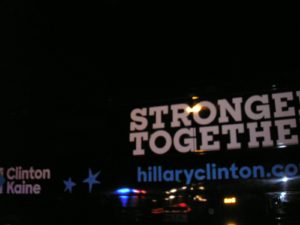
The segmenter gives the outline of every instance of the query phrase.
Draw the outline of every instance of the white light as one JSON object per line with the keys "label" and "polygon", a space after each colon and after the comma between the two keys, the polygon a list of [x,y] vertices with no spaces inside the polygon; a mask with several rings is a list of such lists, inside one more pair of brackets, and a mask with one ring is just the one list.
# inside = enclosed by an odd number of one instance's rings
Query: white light
{"label": "white light", "polygon": [[175,198],[175,196],[174,195],[170,195],[169,198],[170,200]]}
{"label": "white light", "polygon": [[170,192],[171,193],[176,193],[177,191],[177,189],[173,188],[175,189],[171,189]]}
{"label": "white light", "polygon": [[193,106],[193,112],[199,112],[201,109],[202,108],[200,104],[196,104],[198,105]]}
{"label": "white light", "polygon": [[282,180],[283,182],[287,182],[289,179],[287,177],[283,177]]}
{"label": "white light", "polygon": [[287,192],[286,194],[286,192],[281,192],[279,197],[281,201],[285,201],[286,197]]}
{"label": "white light", "polygon": [[288,146],[281,144],[283,145],[278,145],[278,148],[286,148]]}
{"label": "white light", "polygon": [[199,112],[202,108],[203,107],[199,104],[197,104],[192,107],[187,107],[186,110],[188,113],[195,113]]}

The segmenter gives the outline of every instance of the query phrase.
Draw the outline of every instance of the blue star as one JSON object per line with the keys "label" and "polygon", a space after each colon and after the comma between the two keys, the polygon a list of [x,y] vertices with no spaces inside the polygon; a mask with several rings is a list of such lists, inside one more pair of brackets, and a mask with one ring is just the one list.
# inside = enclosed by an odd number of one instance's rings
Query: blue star
{"label": "blue star", "polygon": [[69,191],[71,194],[72,192],[73,187],[77,184],[75,183],[74,183],[70,177],[68,178],[70,179],[66,180],[63,181],[65,185],[65,190],[63,191]]}
{"label": "blue star", "polygon": [[0,175],[0,186],[2,186],[5,182],[6,181],[3,175]]}
{"label": "blue star", "polygon": [[88,183],[89,187],[89,193],[91,193],[93,185],[96,184],[100,184],[100,181],[96,180],[96,179],[100,173],[100,171],[99,171],[95,174],[94,175],[89,167],[89,173],[88,177],[84,180],[83,181],[84,183]]}

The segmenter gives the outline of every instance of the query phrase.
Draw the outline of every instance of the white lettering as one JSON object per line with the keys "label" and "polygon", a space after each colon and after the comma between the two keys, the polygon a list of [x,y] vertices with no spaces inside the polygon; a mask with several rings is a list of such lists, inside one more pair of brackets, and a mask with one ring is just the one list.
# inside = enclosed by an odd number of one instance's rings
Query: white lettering
{"label": "white lettering", "polygon": [[[152,151],[157,154],[164,154],[168,151],[169,151],[172,145],[172,139],[170,135],[170,134],[165,131],[161,130],[157,131],[155,131],[150,137],[149,144]],[[159,138],[164,140],[161,142],[164,142],[161,147],[157,146],[157,142]]]}
{"label": "white lettering", "polygon": [[166,106],[160,106],[156,107],[150,107],[149,110],[149,115],[153,116],[154,114],[155,118],[155,123],[152,124],[152,128],[155,129],[160,129],[165,128],[165,124],[162,121],[162,114],[167,114],[168,112],[168,107]]}
{"label": "white lettering", "polygon": [[133,155],[137,156],[142,155],[146,154],[145,153],[145,151],[142,147],[142,141],[147,141],[148,139],[148,133],[146,132],[140,132],[136,133],[130,133],[130,142],[135,142],[135,149],[133,151]]}
{"label": "white lettering", "polygon": [[232,101],[234,103],[234,107],[233,107],[229,104],[228,100],[224,99],[218,100],[218,104],[220,109],[220,112],[219,123],[225,123],[229,122],[229,117],[228,119],[227,113],[229,113],[234,120],[234,121],[239,122],[242,120],[242,116],[241,109],[242,98],[238,97],[240,98],[233,98]]}
{"label": "white lettering", "polygon": [[298,136],[296,135],[292,135],[291,132],[291,128],[296,128],[296,120],[294,119],[287,119],[285,120],[279,120],[275,121],[275,125],[277,126],[278,134],[277,145],[294,145],[299,143]]}
{"label": "white lettering", "polygon": [[191,126],[191,122],[188,117],[189,115],[188,111],[187,113],[187,108],[190,107],[186,104],[173,104],[175,105],[171,105],[172,114],[172,118],[171,127],[180,127],[181,125],[180,121],[182,122],[184,126]]}
{"label": "white lettering", "polygon": [[[206,101],[201,101],[199,104],[203,107],[201,108],[203,109],[198,112],[193,112],[193,117],[195,121],[196,122],[200,125],[206,125],[212,123],[216,117],[217,113],[217,111],[215,105],[210,102]],[[206,110],[207,114],[208,113],[210,114],[205,118],[200,117],[200,115],[203,110]]]}
{"label": "white lettering", "polygon": [[229,134],[229,141],[230,141],[227,145],[227,149],[237,149],[241,148],[241,143],[238,143],[237,138],[237,133],[242,133],[244,132],[244,128],[243,124],[235,124],[233,125],[223,125],[222,128],[222,134],[226,134],[225,135]]}
{"label": "white lettering", "polygon": [[293,93],[291,92],[287,92],[283,93],[280,93],[272,94],[272,98],[274,99],[275,104],[275,108],[274,117],[277,118],[284,117],[295,116],[295,111],[294,107],[288,107],[288,100],[293,100]]}
{"label": "white lettering", "polygon": [[273,145],[273,142],[271,138],[271,134],[270,130],[271,126],[271,121],[263,121],[265,122],[261,122],[261,126],[262,130],[260,131],[256,130],[258,129],[258,123],[256,122],[249,123],[248,122],[247,127],[249,130],[250,142],[248,143],[248,147],[251,148],[255,148],[259,147],[258,137],[259,139],[260,137],[263,141],[262,142],[262,146],[265,147],[269,147]]}
{"label": "white lettering", "polygon": [[147,116],[147,109],[145,108],[139,109],[141,108],[137,108],[133,110],[132,109],[131,116],[131,120],[132,120],[130,124],[130,131],[137,131],[135,130],[141,131],[147,128],[148,122],[145,116]]}
{"label": "white lettering", "polygon": [[[268,95],[264,95],[260,96],[256,95],[247,99],[246,103],[245,104],[245,112],[248,117],[249,118],[253,120],[269,119],[270,117],[270,108],[268,104],[269,103],[268,99]],[[257,104],[255,111],[252,110],[255,110],[251,107],[254,107],[254,103],[256,103],[257,102],[262,104],[258,105]]]}
{"label": "white lettering", "polygon": [[[196,132],[195,128],[189,128],[191,129],[185,128],[184,128],[177,131],[174,137],[174,146],[178,152],[185,153],[194,150],[196,145],[196,139],[190,137],[195,137],[195,132]],[[185,135],[189,137],[185,138],[184,137],[183,143],[184,141],[184,145],[183,146],[180,142],[180,139]]]}
{"label": "white lettering", "polygon": [[214,141],[213,135],[219,134],[219,130],[218,126],[211,126],[209,127],[201,127],[199,130],[201,134],[202,139],[202,143],[200,147],[200,149],[207,150],[207,151],[211,151],[220,150],[220,142],[218,141]]}

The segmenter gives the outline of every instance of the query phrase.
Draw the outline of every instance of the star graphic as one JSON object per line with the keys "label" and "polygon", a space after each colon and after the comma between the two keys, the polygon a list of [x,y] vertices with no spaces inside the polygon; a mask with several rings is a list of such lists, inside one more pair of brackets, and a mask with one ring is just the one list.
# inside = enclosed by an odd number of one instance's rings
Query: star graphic
{"label": "star graphic", "polygon": [[5,182],[6,181],[3,175],[0,175],[0,186],[2,186]]}
{"label": "star graphic", "polygon": [[65,185],[65,190],[63,191],[69,191],[71,194],[72,192],[73,187],[77,184],[73,182],[70,176],[68,180],[65,180],[63,181]]}
{"label": "star graphic", "polygon": [[94,184],[100,184],[100,181],[96,180],[96,179],[100,173],[100,171],[96,172],[98,173],[93,174],[91,169],[89,167],[89,173],[88,177],[84,180],[83,181],[84,183],[88,183],[89,187],[89,193],[93,192],[92,191],[92,188]]}

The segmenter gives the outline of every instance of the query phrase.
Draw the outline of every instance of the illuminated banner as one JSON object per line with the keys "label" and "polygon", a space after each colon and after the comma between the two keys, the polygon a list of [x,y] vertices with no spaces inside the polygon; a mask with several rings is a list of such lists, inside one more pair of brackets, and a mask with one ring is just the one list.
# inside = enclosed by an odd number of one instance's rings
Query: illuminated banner
{"label": "illuminated banner", "polygon": [[138,108],[134,108],[130,114],[130,133],[129,140],[131,144],[131,148],[133,156],[144,156],[151,152],[155,154],[162,155],[172,151],[183,153],[199,151],[211,151],[230,150],[262,148],[269,148],[273,147],[282,148],[292,145],[299,144],[300,91],[288,91],[281,92],[234,97],[230,99],[218,99],[211,101],[200,99],[194,106],[184,103]]}
{"label": "illuminated banner", "polygon": [[14,167],[10,167],[6,168],[0,167],[0,194],[17,195],[38,195],[42,193],[43,188],[41,182],[44,180],[51,180],[51,170],[46,168],[47,169],[37,169],[33,167],[25,168],[19,166]]}

